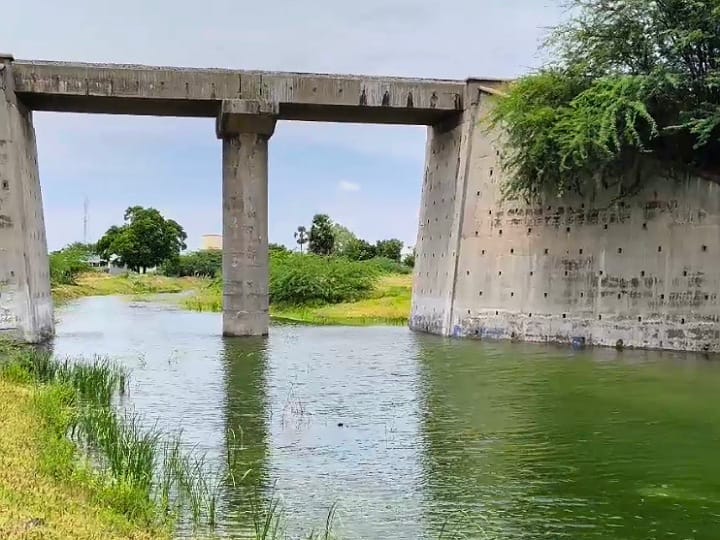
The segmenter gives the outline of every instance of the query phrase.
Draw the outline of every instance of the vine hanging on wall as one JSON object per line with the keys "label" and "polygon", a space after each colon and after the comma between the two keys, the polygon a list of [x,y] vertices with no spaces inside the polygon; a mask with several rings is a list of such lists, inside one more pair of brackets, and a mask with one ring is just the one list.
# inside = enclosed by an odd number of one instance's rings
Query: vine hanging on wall
{"label": "vine hanging on wall", "polygon": [[631,171],[635,187],[640,187],[659,166],[668,171],[686,171],[718,181],[720,177],[720,0],[570,0],[570,20],[554,30],[545,46],[556,60],[536,72],[511,83],[504,97],[498,97],[490,121],[492,126],[503,130],[506,149],[502,162],[509,175],[504,189],[507,196],[530,199],[542,195],[584,194],[601,179],[624,177]]}

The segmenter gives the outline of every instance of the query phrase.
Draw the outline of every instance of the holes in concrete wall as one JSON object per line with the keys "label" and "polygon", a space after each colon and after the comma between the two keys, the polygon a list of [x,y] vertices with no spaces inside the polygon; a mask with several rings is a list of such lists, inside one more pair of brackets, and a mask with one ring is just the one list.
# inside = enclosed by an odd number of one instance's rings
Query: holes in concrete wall
{"label": "holes in concrete wall", "polygon": [[544,298],[547,298],[548,297],[548,293],[546,291],[544,294]]}
{"label": "holes in concrete wall", "polygon": [[470,275],[470,271],[468,269],[466,272],[466,275],[470,276],[468,275]]}
{"label": "holes in concrete wall", "polygon": [[623,252],[623,248],[618,248],[618,251],[617,249],[618,254],[622,254]]}
{"label": "holes in concrete wall", "polygon": [[665,295],[663,294],[661,294],[660,297],[661,300],[664,300],[665,299]]}
{"label": "holes in concrete wall", "polygon": [[479,291],[479,296],[483,296],[483,291]]}
{"label": "holes in concrete wall", "polygon": [[469,308],[467,311],[468,315],[472,314],[471,313],[471,311]]}
{"label": "holes in concrete wall", "polygon": [[532,232],[532,228],[528,228],[528,234],[531,234]]}
{"label": "holes in concrete wall", "polygon": [[580,295],[581,298],[585,297],[584,296],[584,292],[581,292]]}
{"label": "holes in concrete wall", "polygon": [[643,223],[642,228],[645,230],[647,230],[648,226],[647,223]]}
{"label": "holes in concrete wall", "polygon": [[9,190],[9,184],[8,180],[3,180],[2,183],[2,189],[5,190]]}
{"label": "holes in concrete wall", "polygon": [[532,313],[529,313],[528,315],[531,319],[532,317]]}
{"label": "holes in concrete wall", "polygon": [[513,297],[514,297],[514,292],[511,292],[510,296]]}
{"label": "holes in concrete wall", "polygon": [[568,276],[568,272],[567,269],[564,273],[565,276]]}
{"label": "holes in concrete wall", "polygon": [[599,276],[602,276],[604,272],[601,270],[598,272]]}
{"label": "holes in concrete wall", "polygon": [[684,271],[683,272],[683,276],[686,277],[687,277],[688,273],[686,270]]}
{"label": "holes in concrete wall", "polygon": [[514,248],[511,248],[510,250],[510,254],[514,254]]}
{"label": "holes in concrete wall", "polygon": [[571,228],[570,227],[566,227],[566,232],[569,233],[571,232]]}
{"label": "holes in concrete wall", "polygon": [[498,274],[498,276],[501,276],[502,275],[502,271],[499,271]]}
{"label": "holes in concrete wall", "polygon": [[709,295],[705,295],[705,300],[708,301],[709,299]]}
{"label": "holes in concrete wall", "polygon": [[622,295],[620,292],[617,296],[617,298],[619,301],[622,297]]}
{"label": "holes in concrete wall", "polygon": [[662,246],[658,246],[658,252],[662,252]]}
{"label": "holes in concrete wall", "polygon": [[479,191],[477,191],[476,194],[478,196],[480,196],[481,192]]}
{"label": "holes in concrete wall", "polygon": [[603,227],[605,229],[603,230],[607,230],[608,229],[608,225],[606,224],[605,223]]}
{"label": "holes in concrete wall", "polygon": [[496,311],[495,314],[496,316],[499,315],[499,311]]}
{"label": "holes in concrete wall", "polygon": [[642,317],[640,316],[638,316],[638,322],[642,322]]}
{"label": "holes in concrete wall", "polygon": [[581,249],[583,248],[579,249],[579,255],[582,255],[583,253],[583,249]]}
{"label": "holes in concrete wall", "polygon": [[685,324],[685,318],[681,318],[681,324]]}
{"label": "holes in concrete wall", "polygon": [[499,235],[502,236],[503,232],[503,231],[501,228],[499,231]]}
{"label": "holes in concrete wall", "polygon": [[602,320],[602,315],[598,315],[598,320]]}
{"label": "holes in concrete wall", "polygon": [[486,251],[484,249],[482,250],[481,251],[481,255],[485,255]]}
{"label": "holes in concrete wall", "polygon": [[489,210],[488,213],[488,215],[492,215],[492,210]]}
{"label": "holes in concrete wall", "polygon": [[494,172],[494,169],[492,168],[490,168],[489,172],[489,176],[492,177]]}
{"label": "holes in concrete wall", "polygon": [[544,249],[544,254],[547,255],[549,254],[549,249],[547,248]]}
{"label": "holes in concrete wall", "polygon": [[479,231],[475,231],[475,235],[476,237],[479,236]]}
{"label": "holes in concrete wall", "polygon": [[532,271],[530,271],[530,276],[533,276],[534,274],[534,272]]}
{"label": "holes in concrete wall", "polygon": [[645,273],[646,274],[644,270],[642,271],[641,272],[641,277],[645,277]]}
{"label": "holes in concrete wall", "polygon": [[702,245],[702,250],[703,252],[707,252],[708,248],[708,246],[706,245]]}
{"label": "holes in concrete wall", "polygon": [[564,318],[565,320],[567,316],[564,312],[562,315],[563,320]]}

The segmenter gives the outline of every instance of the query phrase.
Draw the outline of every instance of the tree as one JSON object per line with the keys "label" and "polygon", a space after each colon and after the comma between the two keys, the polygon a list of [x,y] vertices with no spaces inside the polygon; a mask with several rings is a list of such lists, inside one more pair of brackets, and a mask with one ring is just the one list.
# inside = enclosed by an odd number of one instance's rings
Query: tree
{"label": "tree", "polygon": [[303,245],[308,242],[308,238],[307,231],[306,227],[301,225],[302,226],[298,226],[297,230],[294,234],[297,243],[299,244],[301,254],[303,251]]}
{"label": "tree", "polygon": [[309,236],[309,251],[318,255],[330,255],[333,253],[335,240],[332,224],[332,222],[327,214],[316,214],[313,218]]}
{"label": "tree", "polygon": [[127,209],[124,215],[125,223],[121,226],[112,226],[98,242],[96,248],[99,255],[109,260],[114,255],[118,257],[118,262],[126,266],[132,270],[145,272],[147,268],[158,266],[164,262],[178,257],[181,250],[186,248],[185,240],[187,236],[182,227],[173,220],[164,218],[157,209],[135,206]]}
{"label": "tree", "polygon": [[655,173],[659,164],[664,170],[693,172],[716,180],[720,173],[720,0],[571,0],[572,15],[568,22],[556,29],[548,44],[556,59],[535,74],[522,78],[508,88],[507,97],[498,99],[491,123],[504,131],[507,150],[503,162],[511,177],[505,188],[508,194],[528,198],[544,194],[561,195],[570,191],[581,193],[597,185],[616,183],[629,171],[634,173],[617,191],[627,194],[638,188]]}
{"label": "tree", "polygon": [[351,260],[357,261],[368,260],[377,256],[377,247],[362,239],[355,238],[347,244],[341,254],[343,256]]}
{"label": "tree", "polygon": [[400,262],[403,245],[403,242],[397,239],[391,239],[378,241],[377,240],[376,247],[377,256],[387,258],[395,261]]}
{"label": "tree", "polygon": [[334,222],[332,226],[333,233],[335,241],[334,244],[334,253],[341,254],[349,243],[357,238],[355,234],[346,227],[338,223]]}
{"label": "tree", "polygon": [[413,249],[411,253],[405,255],[402,260],[402,263],[407,266],[411,268],[414,268],[416,255],[415,249]]}

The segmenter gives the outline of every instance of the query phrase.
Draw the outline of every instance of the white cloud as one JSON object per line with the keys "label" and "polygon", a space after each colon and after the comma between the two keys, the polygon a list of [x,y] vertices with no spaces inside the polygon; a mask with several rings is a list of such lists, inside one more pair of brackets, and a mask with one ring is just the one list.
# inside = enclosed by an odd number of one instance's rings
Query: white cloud
{"label": "white cloud", "polygon": [[341,191],[352,192],[357,192],[361,189],[359,184],[345,180],[341,180],[338,184],[338,186]]}

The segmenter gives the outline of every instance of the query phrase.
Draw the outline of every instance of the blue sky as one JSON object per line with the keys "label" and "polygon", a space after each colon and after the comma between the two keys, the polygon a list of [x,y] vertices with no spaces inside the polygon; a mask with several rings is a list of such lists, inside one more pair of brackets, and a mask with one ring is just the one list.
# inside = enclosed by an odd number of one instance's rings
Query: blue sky
{"label": "blue sky", "polygon": [[[457,0],[448,5],[428,0],[366,0],[359,2],[328,0],[246,2],[239,0],[192,2],[185,0],[127,0],[119,3],[105,0],[25,0],[4,5],[1,49],[21,58],[297,71],[354,73],[464,79],[470,76],[514,77],[540,64],[536,49],[548,27],[559,22],[562,13],[557,0]],[[221,147],[214,135],[214,120],[37,113],[35,119],[49,249],[55,249],[82,238],[83,199],[89,198],[89,240],[96,240],[110,225],[120,223],[124,209],[135,204],[154,206],[186,227],[189,248],[199,248],[202,233],[221,233]],[[396,236],[411,246],[415,241],[424,159],[425,127],[279,122],[270,144],[270,241],[292,245],[295,227],[309,222],[313,214],[322,211],[369,241]]]}

